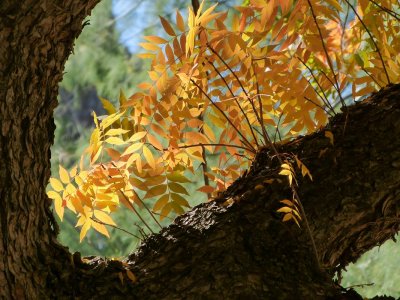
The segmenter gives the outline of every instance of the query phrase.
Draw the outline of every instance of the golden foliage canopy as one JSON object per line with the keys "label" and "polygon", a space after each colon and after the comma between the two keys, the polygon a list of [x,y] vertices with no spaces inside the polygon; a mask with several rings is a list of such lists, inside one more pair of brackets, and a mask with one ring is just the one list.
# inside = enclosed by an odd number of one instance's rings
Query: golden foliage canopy
{"label": "golden foliage canopy", "polygon": [[[246,169],[259,148],[318,130],[339,108],[359,99],[391,83],[399,82],[400,70],[399,5],[397,0],[361,0],[353,2],[349,0],[250,0],[248,5],[237,7],[230,20],[227,12],[215,12],[216,5],[205,9],[203,1],[196,15],[190,7],[187,22],[178,11],[174,25],[161,17],[161,23],[168,37],[147,36],[141,46],[147,51],[140,55],[143,59],[151,59],[150,81],[139,84],[140,91],[127,98],[121,93],[119,108],[115,107],[105,99],[101,99],[108,115],[99,117],[94,115],[95,128],[92,133],[89,147],[82,156],[81,164],[68,171],[59,166],[59,179],[51,178],[48,196],[54,200],[56,213],[62,220],[65,207],[77,214],[82,240],[91,227],[108,237],[107,225],[116,226],[110,215],[121,205],[137,214],[137,207],[146,206],[163,218],[172,213],[181,214],[189,207],[186,184],[190,182],[191,173],[202,172],[206,183],[197,187],[200,192],[214,195],[228,186]],[[312,178],[307,168],[295,157],[293,165],[289,160],[282,161],[281,175],[286,175],[292,184],[296,164],[303,175]],[[284,220],[301,220],[295,201],[285,199],[280,211],[285,213]],[[333,135],[327,131],[327,136],[333,144]],[[89,161],[88,167],[84,166],[85,159]]]}

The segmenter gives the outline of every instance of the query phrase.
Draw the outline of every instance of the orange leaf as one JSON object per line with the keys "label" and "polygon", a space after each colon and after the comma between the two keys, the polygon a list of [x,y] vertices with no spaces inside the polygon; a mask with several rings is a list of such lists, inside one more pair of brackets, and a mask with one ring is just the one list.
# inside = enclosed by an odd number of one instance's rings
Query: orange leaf
{"label": "orange leaf", "polygon": [[176,36],[176,35],[172,27],[168,21],[164,18],[161,16],[160,15],[160,19],[163,27],[167,34],[171,35],[172,36]]}
{"label": "orange leaf", "polygon": [[215,188],[211,186],[206,185],[196,190],[207,194],[210,194],[214,192],[215,190]]}
{"label": "orange leaf", "polygon": [[157,196],[163,195],[166,191],[167,189],[167,185],[163,184],[162,185],[156,186],[149,189],[149,190],[144,197],[144,199],[151,198]]}
{"label": "orange leaf", "polygon": [[178,10],[176,12],[176,24],[178,28],[181,32],[185,32],[184,21],[181,14],[180,14]]}
{"label": "orange leaf", "polygon": [[138,280],[137,279],[135,275],[129,270],[126,270],[127,275],[130,280],[134,283]]}
{"label": "orange leaf", "polygon": [[145,36],[144,39],[146,39],[146,40],[156,44],[164,44],[168,43],[168,41],[160,37],[156,36]]}
{"label": "orange leaf", "polygon": [[163,147],[160,141],[154,136],[150,134],[147,134],[147,136],[149,143],[157,149],[159,150],[163,150]]}

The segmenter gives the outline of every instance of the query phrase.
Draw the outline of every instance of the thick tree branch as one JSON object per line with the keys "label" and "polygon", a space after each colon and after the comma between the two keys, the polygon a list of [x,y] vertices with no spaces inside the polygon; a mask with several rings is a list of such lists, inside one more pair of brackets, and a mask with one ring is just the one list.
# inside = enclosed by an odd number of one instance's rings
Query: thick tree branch
{"label": "thick tree branch", "polygon": [[[127,295],[139,299],[192,299],[202,297],[209,299],[233,299],[244,297],[252,299],[325,299],[341,295],[342,299],[358,299],[355,291],[344,291],[332,281],[333,274],[361,256],[364,252],[394,236],[399,229],[400,194],[400,85],[386,88],[365,101],[349,108],[346,113],[335,116],[325,129],[283,145],[277,145],[280,152],[296,154],[311,171],[314,181],[299,178],[299,194],[310,222],[323,270],[319,270],[312,259],[313,253],[304,228],[299,229],[296,225],[282,222],[281,216],[275,212],[280,206],[279,201],[292,195],[284,177],[279,177],[279,164],[268,147],[259,152],[250,171],[231,186],[218,200],[200,205],[184,215],[177,218],[172,225],[144,241],[139,249],[126,260],[128,267],[116,262],[111,263],[97,258],[84,265],[87,270],[80,274],[83,288],[79,290],[83,297],[90,296],[85,291],[86,286],[96,286],[98,294],[111,295]],[[130,282],[120,283],[116,274],[129,267],[139,280],[134,284]],[[324,130],[330,130],[334,136],[334,145],[325,137]],[[266,183],[270,179],[274,179],[274,183]]]}

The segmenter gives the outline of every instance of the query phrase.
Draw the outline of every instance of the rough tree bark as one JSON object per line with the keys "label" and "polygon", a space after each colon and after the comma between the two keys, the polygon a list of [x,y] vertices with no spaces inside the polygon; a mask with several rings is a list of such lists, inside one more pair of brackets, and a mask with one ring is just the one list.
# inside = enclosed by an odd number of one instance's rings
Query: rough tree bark
{"label": "rough tree bark", "polygon": [[83,1],[65,0],[61,1],[43,0],[27,0],[23,1],[0,0],[0,165],[0,227],[0,298],[13,299],[40,298],[42,294],[49,295],[47,290],[50,283],[59,281],[62,274],[57,272],[63,266],[67,269],[68,252],[57,245],[56,238],[57,225],[50,209],[51,203],[44,192],[50,175],[50,147],[53,141],[54,131],[53,110],[57,104],[58,84],[62,78],[65,62],[72,50],[73,42],[83,28],[83,21],[98,0]]}
{"label": "rough tree bark", "polygon": [[[292,196],[284,178],[278,176],[279,164],[269,149],[261,150],[248,173],[237,181],[216,201],[200,205],[177,219],[172,225],[144,241],[141,247],[123,262],[94,257],[82,259],[78,253],[72,255],[56,241],[57,227],[50,209],[50,203],[45,194],[45,187],[50,174],[49,151],[54,132],[52,112],[56,104],[57,86],[62,76],[63,65],[72,48],[73,41],[82,29],[82,21],[97,1],[29,1],[3,0],[0,4],[0,72],[0,298],[19,299],[75,298],[184,299],[241,299],[359,299],[357,294],[344,290],[331,280],[334,273],[372,247],[392,237],[399,230],[400,194],[400,85],[389,87],[333,119],[327,127],[333,132],[335,140],[333,147],[322,131],[278,147],[279,151],[298,155],[311,171],[314,182],[299,178],[299,194],[304,206],[316,244],[321,270],[316,264],[307,231],[292,224],[282,222],[276,210],[280,205],[279,200]],[[126,270],[130,270],[137,277],[135,282],[128,278]],[[223,206],[228,198],[233,204]],[[271,178],[278,179],[271,183],[265,182]]]}

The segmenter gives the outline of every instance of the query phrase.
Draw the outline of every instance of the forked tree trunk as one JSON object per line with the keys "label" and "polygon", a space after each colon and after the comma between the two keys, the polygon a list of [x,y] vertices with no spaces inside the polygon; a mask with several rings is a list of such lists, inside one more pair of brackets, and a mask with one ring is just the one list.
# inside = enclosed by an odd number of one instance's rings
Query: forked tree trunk
{"label": "forked tree trunk", "polygon": [[84,19],[98,0],[79,1],[73,0],[54,1],[50,0],[0,0],[0,166],[0,299],[42,298],[43,293],[50,295],[46,289],[51,282],[59,282],[62,275],[55,272],[54,266],[61,265],[67,269],[71,267],[67,263],[68,252],[56,244],[57,225],[50,209],[51,203],[45,194],[45,190],[50,174],[50,147],[53,142],[54,131],[53,110],[57,104],[58,84],[62,78],[65,62],[72,50],[73,42],[82,30]]}
{"label": "forked tree trunk", "polygon": [[[368,249],[394,236],[400,225],[400,85],[387,88],[368,100],[353,107],[333,120],[328,128],[334,135],[333,147],[322,131],[280,147],[279,152],[294,153],[311,171],[314,182],[298,177],[300,199],[303,203],[315,242],[321,269],[317,264],[304,222],[301,229],[290,223],[283,223],[276,211],[280,206],[279,200],[292,197],[285,178],[268,184],[269,180],[278,178],[279,166],[270,149],[261,150],[247,175],[233,184],[218,201],[202,204],[180,217],[168,228],[144,241],[141,247],[124,262],[97,258],[81,259],[79,254],[72,255],[56,241],[57,229],[45,191],[50,172],[50,146],[53,140],[54,128],[52,113],[56,104],[57,86],[62,76],[63,65],[71,50],[74,38],[81,32],[83,20],[97,1],[26,1],[3,0],[0,4],[0,174],[0,298],[13,299],[75,298],[80,299],[113,297],[119,299],[298,299],[359,299],[356,294],[342,291],[332,280],[334,272],[355,260]],[[227,198],[234,202],[228,206],[222,205]]]}

